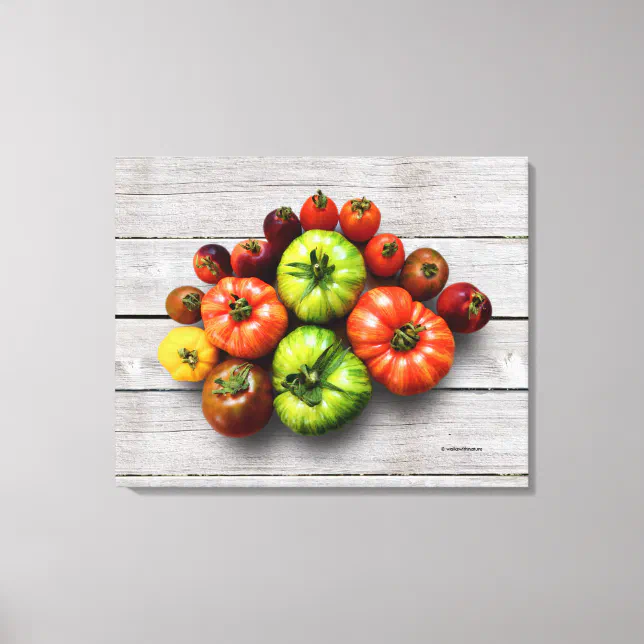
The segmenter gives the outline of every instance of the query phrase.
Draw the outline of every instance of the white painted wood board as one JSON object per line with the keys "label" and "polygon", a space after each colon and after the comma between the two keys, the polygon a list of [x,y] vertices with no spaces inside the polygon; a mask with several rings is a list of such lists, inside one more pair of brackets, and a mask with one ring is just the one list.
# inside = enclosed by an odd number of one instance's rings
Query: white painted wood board
{"label": "white painted wood board", "polygon": [[241,158],[209,159],[162,158],[154,159],[116,159],[116,221],[117,237],[222,237],[261,236],[264,215],[281,204],[299,209],[306,196],[321,188],[340,206],[349,199],[365,194],[375,202],[386,215],[387,231],[403,237],[460,236],[503,236],[528,234],[528,167],[526,158],[440,158],[404,157],[288,158]]}
{"label": "white painted wood board", "polygon": [[[526,158],[154,158],[116,159],[116,347],[115,380],[117,485],[134,487],[526,487],[528,483],[528,167]],[[317,438],[295,436],[274,417],[261,433],[243,440],[225,439],[211,430],[201,415],[199,386],[173,381],[156,362],[156,345],[174,323],[168,319],[153,319],[144,316],[165,316],[164,301],[169,290],[183,284],[199,285],[192,270],[191,257],[206,238],[231,247],[242,238],[262,236],[261,225],[266,212],[279,205],[299,206],[319,186],[340,205],[347,199],[365,194],[380,205],[383,215],[381,231],[400,235],[407,251],[428,245],[442,251],[450,265],[450,281],[472,281],[492,298],[495,318],[478,334],[457,337],[456,365],[435,390],[419,397],[398,398],[376,385],[374,396],[364,413],[346,429]],[[379,284],[370,278],[368,288]]]}
{"label": "white painted wood board", "polygon": [[402,399],[376,384],[372,400],[363,413],[343,429],[317,437],[300,436],[285,428],[275,414],[262,431],[246,439],[229,439],[213,431],[202,416],[200,391],[152,391],[116,392],[116,440],[117,474],[163,475],[210,474],[228,475],[369,474],[524,474],[528,469],[527,413],[528,397],[526,391],[467,391],[435,390],[424,395]]}

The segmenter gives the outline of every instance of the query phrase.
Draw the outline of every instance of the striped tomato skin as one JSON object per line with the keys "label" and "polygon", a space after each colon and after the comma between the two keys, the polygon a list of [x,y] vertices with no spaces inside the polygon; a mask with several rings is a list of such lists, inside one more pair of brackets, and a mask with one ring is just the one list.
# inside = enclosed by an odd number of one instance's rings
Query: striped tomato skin
{"label": "striped tomato skin", "polygon": [[235,357],[247,359],[255,359],[266,355],[275,347],[286,332],[288,321],[287,309],[279,301],[273,287],[257,278],[225,277],[202,298],[201,311],[205,331],[211,343]]}
{"label": "striped tomato skin", "polygon": [[282,422],[298,434],[310,436],[318,436],[339,428],[359,415],[369,402],[372,392],[372,387],[367,368],[355,355],[341,347],[342,359],[335,362],[335,369],[329,374],[320,373],[320,379],[328,381],[329,385],[321,388],[319,404],[310,405],[288,389],[287,383],[290,374],[299,374],[305,364],[308,369],[314,369],[317,361],[323,352],[332,348],[338,341],[336,334],[330,329],[312,325],[298,327],[279,343],[273,359],[272,369],[273,387],[276,393],[274,404],[276,411]]}
{"label": "striped tomato skin", "polygon": [[452,333],[444,320],[418,302],[413,302],[409,293],[400,287],[381,287],[369,291],[362,296],[347,320],[347,333],[355,355],[364,361],[372,377],[396,394],[406,396],[425,392],[433,388],[449,371],[453,363],[455,343]]}

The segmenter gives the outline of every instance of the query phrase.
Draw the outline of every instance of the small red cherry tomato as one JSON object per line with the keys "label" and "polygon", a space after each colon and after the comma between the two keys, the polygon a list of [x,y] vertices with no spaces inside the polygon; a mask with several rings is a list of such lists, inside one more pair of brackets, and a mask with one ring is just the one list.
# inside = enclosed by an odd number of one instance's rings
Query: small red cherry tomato
{"label": "small red cherry tomato", "polygon": [[218,244],[208,244],[201,247],[194,256],[193,261],[193,265],[196,275],[203,281],[210,284],[217,284],[222,278],[232,276],[233,271],[231,265],[231,259],[230,254],[226,248]]}
{"label": "small red cherry tomato", "polygon": [[372,202],[363,197],[362,199],[353,199],[346,202],[342,208],[339,217],[342,230],[347,238],[355,242],[363,242],[368,240],[375,235],[379,227],[381,218],[381,214],[377,206]]}
{"label": "small red cherry tomato", "polygon": [[290,207],[283,206],[270,212],[266,217],[263,225],[264,235],[275,251],[280,253],[284,251],[296,237],[300,236],[302,232],[300,221],[293,211]]}
{"label": "small red cherry tomato", "polygon": [[492,307],[490,299],[471,283],[460,282],[450,285],[442,291],[437,301],[437,313],[445,320],[452,331],[462,333],[471,333],[477,331],[487,324],[492,315]]}
{"label": "small red cherry tomato", "polygon": [[375,275],[381,277],[389,277],[397,273],[403,265],[405,260],[405,253],[403,245],[399,238],[392,234],[385,233],[377,235],[370,240],[365,248],[364,255],[368,269]]}
{"label": "small red cherry tomato", "polygon": [[231,261],[232,267],[237,276],[242,277],[257,277],[267,282],[274,281],[276,266],[276,259],[272,246],[266,241],[253,239],[249,239],[236,245],[232,252]]}
{"label": "small red cherry tomato", "polygon": [[300,212],[300,219],[302,227],[306,231],[313,229],[332,231],[335,230],[339,220],[337,205],[319,189],[315,195],[308,198],[303,205]]}

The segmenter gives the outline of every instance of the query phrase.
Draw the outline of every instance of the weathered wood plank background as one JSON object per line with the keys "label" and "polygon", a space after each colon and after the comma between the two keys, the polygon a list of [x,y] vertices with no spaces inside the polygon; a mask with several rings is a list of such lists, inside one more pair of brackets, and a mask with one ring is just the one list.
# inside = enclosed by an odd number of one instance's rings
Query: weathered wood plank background
{"label": "weathered wood plank background", "polygon": [[[525,487],[528,483],[528,170],[526,158],[152,158],[116,159],[116,475],[119,486],[264,486]],[[320,187],[341,206],[347,199],[365,194],[383,210],[381,230],[401,236],[407,252],[428,245],[442,252],[450,264],[450,281],[472,281],[491,297],[495,318],[479,334],[458,337],[454,368],[433,392],[412,398],[399,398],[377,385],[367,410],[346,429],[315,439],[294,435],[275,418],[260,434],[238,442],[212,432],[200,413],[200,385],[173,381],[156,361],[156,346],[175,323],[165,316],[164,302],[168,291],[181,284],[198,284],[190,260],[205,238],[232,247],[239,239],[261,235],[264,214],[282,204],[295,208]]]}

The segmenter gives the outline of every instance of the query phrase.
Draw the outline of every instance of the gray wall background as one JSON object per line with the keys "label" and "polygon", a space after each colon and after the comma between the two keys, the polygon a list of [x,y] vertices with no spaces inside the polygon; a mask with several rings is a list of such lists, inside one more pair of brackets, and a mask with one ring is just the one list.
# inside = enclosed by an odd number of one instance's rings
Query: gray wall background
{"label": "gray wall background", "polygon": [[[168,2],[43,2],[0,0],[0,192],[3,367],[0,372],[3,405],[0,454],[0,642],[16,643],[262,642],[635,642],[642,630],[642,339],[642,227],[644,9],[641,2]],[[529,491],[375,490],[147,491],[116,489],[113,482],[113,157],[117,155],[232,155],[327,154],[528,155],[531,163],[532,271],[531,465],[534,483]]]}

